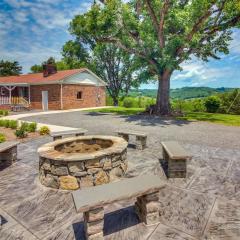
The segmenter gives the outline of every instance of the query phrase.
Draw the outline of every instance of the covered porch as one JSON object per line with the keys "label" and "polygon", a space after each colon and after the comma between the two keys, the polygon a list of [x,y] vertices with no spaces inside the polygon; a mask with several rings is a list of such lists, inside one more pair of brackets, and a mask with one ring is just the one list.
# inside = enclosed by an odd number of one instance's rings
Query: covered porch
{"label": "covered porch", "polygon": [[9,106],[17,105],[21,105],[25,107],[29,107],[30,103],[30,85],[28,84],[0,84],[0,105],[11,105]]}

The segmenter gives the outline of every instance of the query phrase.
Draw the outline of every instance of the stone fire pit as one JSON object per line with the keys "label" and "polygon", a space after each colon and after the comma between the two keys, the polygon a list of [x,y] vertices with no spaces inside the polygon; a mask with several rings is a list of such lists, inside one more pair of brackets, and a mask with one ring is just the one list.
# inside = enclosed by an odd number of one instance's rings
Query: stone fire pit
{"label": "stone fire pit", "polygon": [[110,136],[80,136],[78,137],[74,137],[58,140],[44,145],[38,149],[39,157],[39,178],[41,183],[46,186],[58,189],[73,190],[80,188],[104,184],[123,176],[127,169],[127,161],[126,157],[127,151],[127,142],[122,138]]}

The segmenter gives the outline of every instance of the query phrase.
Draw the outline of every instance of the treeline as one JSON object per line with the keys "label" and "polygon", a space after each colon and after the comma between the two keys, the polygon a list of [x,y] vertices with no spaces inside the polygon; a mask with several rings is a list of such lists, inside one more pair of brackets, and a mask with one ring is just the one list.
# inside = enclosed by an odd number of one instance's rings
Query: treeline
{"label": "treeline", "polygon": [[182,112],[202,112],[217,113],[236,114],[240,114],[240,89],[236,89],[230,92],[220,93],[204,98],[199,98],[188,100],[182,100],[180,99],[176,100],[176,99],[172,101],[172,107],[175,111]]}
{"label": "treeline", "polygon": [[[184,88],[171,89],[170,94],[171,98],[174,99],[184,99],[201,98],[211,96],[216,94],[221,93],[232,91],[233,91],[233,88],[223,88],[225,87],[220,88],[200,87],[182,87]],[[156,98],[157,94],[157,90],[155,89],[143,89],[139,90],[132,90],[129,92],[129,96],[135,97],[140,96],[145,96],[147,97]]]}

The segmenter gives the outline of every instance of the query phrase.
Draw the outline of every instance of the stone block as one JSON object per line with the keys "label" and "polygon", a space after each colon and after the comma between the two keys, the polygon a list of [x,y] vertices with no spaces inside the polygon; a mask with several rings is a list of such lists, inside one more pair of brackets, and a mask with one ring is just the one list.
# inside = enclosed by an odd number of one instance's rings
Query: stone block
{"label": "stone block", "polygon": [[159,192],[152,192],[154,193],[150,193],[145,195],[139,198],[143,198],[140,200],[142,200],[146,202],[158,201],[159,199]]}
{"label": "stone block", "polygon": [[76,163],[69,163],[68,166],[70,172],[73,173],[77,173],[83,171],[84,171],[84,164],[83,162],[80,162]]}
{"label": "stone block", "polygon": [[85,167],[89,169],[90,168],[99,168],[101,166],[99,160],[97,159],[92,159],[94,160],[89,160],[85,161]]}
{"label": "stone block", "polygon": [[72,174],[76,177],[82,177],[87,176],[88,173],[85,171],[79,171],[81,172],[76,172]]}
{"label": "stone block", "polygon": [[124,173],[127,171],[128,166],[127,162],[122,162],[121,165],[121,167]]}
{"label": "stone block", "polygon": [[111,159],[106,159],[103,164],[103,169],[106,170],[111,170],[112,168],[112,164]]}
{"label": "stone block", "polygon": [[136,204],[140,206],[138,207],[140,207],[142,212],[146,213],[150,213],[159,211],[160,203],[155,201],[150,202],[146,203],[142,201],[137,201]]}
{"label": "stone block", "polygon": [[89,222],[85,222],[84,220],[84,224],[85,232],[89,237],[89,235],[93,235],[99,233],[103,231],[104,221],[105,220],[96,220],[98,221]]}
{"label": "stone block", "polygon": [[62,176],[60,177],[59,178],[60,188],[64,190],[75,190],[79,188],[79,185],[76,178],[72,176]]}
{"label": "stone block", "polygon": [[80,182],[80,186],[81,188],[93,186],[94,185],[93,181],[93,177],[90,175],[85,176],[87,177],[81,177]]}
{"label": "stone block", "polygon": [[90,168],[87,170],[88,174],[92,175],[97,173],[102,170],[100,169],[102,168]]}
{"label": "stone block", "polygon": [[57,176],[54,176],[50,174],[46,174],[46,175],[44,178],[42,175],[41,183],[46,186],[49,187],[55,188],[58,189],[59,187],[59,180]]}
{"label": "stone block", "polygon": [[51,168],[51,170],[52,174],[60,176],[68,175],[68,168],[65,166],[52,165]]}
{"label": "stone block", "polygon": [[116,162],[121,161],[121,156],[119,155],[116,155],[112,156],[111,160],[112,158],[112,163]]}
{"label": "stone block", "polygon": [[97,208],[84,213],[84,221],[89,222],[97,221],[98,220],[102,220],[104,217],[104,208],[102,207],[98,208]]}
{"label": "stone block", "polygon": [[118,161],[112,162],[112,168],[114,168],[121,165],[121,161],[119,159]]}
{"label": "stone block", "polygon": [[168,169],[168,177],[171,178],[186,178],[186,171],[169,171]]}
{"label": "stone block", "polygon": [[101,171],[98,172],[95,176],[95,185],[99,185],[108,183],[109,182],[109,178],[107,174],[105,173],[107,172],[105,172],[101,170]]}
{"label": "stone block", "polygon": [[50,160],[46,159],[45,158],[42,162],[41,168],[42,168],[47,171],[51,171],[51,167]]}
{"label": "stone block", "polygon": [[110,181],[113,181],[123,176],[123,172],[121,168],[117,167],[115,168],[113,168],[109,173]]}

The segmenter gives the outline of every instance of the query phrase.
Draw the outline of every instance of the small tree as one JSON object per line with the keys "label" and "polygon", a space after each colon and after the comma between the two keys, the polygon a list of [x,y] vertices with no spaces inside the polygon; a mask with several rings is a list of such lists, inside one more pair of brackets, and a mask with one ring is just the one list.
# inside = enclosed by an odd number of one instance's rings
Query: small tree
{"label": "small tree", "polygon": [[206,99],[204,104],[206,108],[207,112],[213,113],[217,112],[218,108],[219,110],[220,104],[221,103],[219,98],[215,96],[211,96]]}
{"label": "small tree", "polygon": [[1,60],[0,63],[0,76],[10,76],[17,75],[21,74],[22,68],[17,61],[12,61],[14,62]]}
{"label": "small tree", "polygon": [[188,60],[193,56],[206,61],[210,58],[219,59],[218,54],[221,53],[227,54],[229,42],[231,39],[232,28],[240,26],[240,0],[132,0],[128,1],[114,0],[102,0],[103,4],[94,4],[90,10],[86,13],[75,17],[71,24],[71,32],[83,41],[100,42],[109,42],[138,58],[142,65],[141,70],[148,79],[156,77],[158,84],[158,92],[156,106],[156,113],[166,115],[170,114],[170,80],[174,71],[181,69],[180,64]]}

